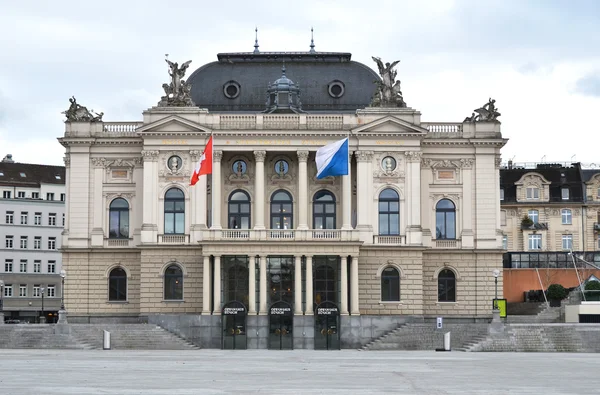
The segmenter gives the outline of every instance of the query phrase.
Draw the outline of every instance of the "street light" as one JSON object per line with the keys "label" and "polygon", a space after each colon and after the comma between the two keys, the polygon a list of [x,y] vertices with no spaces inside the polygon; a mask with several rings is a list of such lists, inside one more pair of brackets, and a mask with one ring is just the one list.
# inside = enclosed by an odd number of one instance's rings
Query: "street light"
{"label": "street light", "polygon": [[500,272],[498,269],[494,269],[493,271],[493,275],[495,279],[495,294],[494,305],[494,309],[498,309],[497,301],[498,299],[498,278],[500,274]]}
{"label": "street light", "polygon": [[62,280],[61,297],[61,305],[60,310],[65,310],[64,302],[65,284],[66,272],[64,269],[60,271],[60,276]]}
{"label": "street light", "polygon": [[44,304],[44,296],[45,288],[43,287],[40,288],[41,296],[41,302],[42,300],[41,307],[41,312],[40,323],[45,323]]}

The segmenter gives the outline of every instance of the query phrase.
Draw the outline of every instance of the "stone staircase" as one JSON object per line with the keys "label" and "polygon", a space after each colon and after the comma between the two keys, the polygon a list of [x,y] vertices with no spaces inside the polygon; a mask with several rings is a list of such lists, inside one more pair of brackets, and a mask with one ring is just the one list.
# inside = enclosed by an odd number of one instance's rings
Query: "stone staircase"
{"label": "stone staircase", "polygon": [[594,324],[510,324],[506,325],[504,333],[492,334],[488,336],[483,340],[466,348],[465,351],[504,352],[600,352],[600,325]]}
{"label": "stone staircase", "polygon": [[516,308],[517,306],[511,307],[509,304],[507,311],[508,312],[506,320],[507,323],[524,323],[522,324],[531,323],[553,323],[560,322],[561,318],[561,307],[549,307],[544,303],[520,303],[519,305],[531,305],[530,307],[524,306],[520,308]]}
{"label": "stone staircase", "polygon": [[483,340],[487,334],[488,328],[488,324],[475,323],[461,324],[444,324],[443,329],[436,329],[435,323],[410,323],[404,324],[374,340],[362,347],[361,350],[434,350],[437,348],[443,348],[444,342],[444,334],[451,331],[451,349],[456,350],[462,350],[468,345],[474,344],[479,341]]}
{"label": "stone staircase", "polygon": [[18,324],[20,325],[0,325],[0,349],[5,348],[20,349],[25,348],[48,349],[103,349],[103,330],[111,332],[111,349],[163,350],[181,350],[198,349],[198,347],[155,325],[143,324],[69,324],[70,333],[66,334],[56,333],[57,325]]}

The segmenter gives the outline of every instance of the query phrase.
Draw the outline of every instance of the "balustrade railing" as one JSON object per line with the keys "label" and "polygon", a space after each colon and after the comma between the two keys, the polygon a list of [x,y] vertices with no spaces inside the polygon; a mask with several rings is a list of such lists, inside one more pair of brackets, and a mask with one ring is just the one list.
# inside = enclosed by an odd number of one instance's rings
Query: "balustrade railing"
{"label": "balustrade railing", "polygon": [[220,129],[256,129],[256,115],[241,115],[237,114],[231,115],[225,115],[221,114],[220,117]]}
{"label": "balustrade railing", "polygon": [[324,130],[338,130],[343,129],[343,115],[307,115],[306,118],[307,125],[307,129]]}
{"label": "balustrade railing", "polygon": [[105,247],[129,247],[130,239],[105,239],[104,242]]}
{"label": "balustrade railing", "polygon": [[221,239],[250,239],[252,230],[237,230],[233,229],[235,230],[221,230]]}
{"label": "balustrade railing", "polygon": [[317,229],[319,230],[313,230],[311,231],[312,235],[312,239],[317,239],[315,240],[324,239],[340,239],[341,237],[341,230]]}
{"label": "balustrade railing", "polygon": [[185,244],[189,243],[189,235],[158,235],[158,243],[161,244]]}
{"label": "balustrade railing", "polygon": [[299,128],[299,115],[263,115],[263,125],[264,129],[295,129]]}
{"label": "balustrade railing", "polygon": [[456,248],[460,248],[461,245],[460,240],[447,239],[449,240],[435,240],[435,247],[438,248],[452,248],[452,249]]}
{"label": "balustrade railing", "polygon": [[374,235],[373,238],[373,242],[374,244],[395,245],[404,245],[405,243],[405,236],[399,235],[393,235],[395,236],[387,235]]}
{"label": "balustrade railing", "polygon": [[134,133],[139,126],[143,125],[143,122],[103,122],[103,131],[107,133],[118,134],[129,133]]}
{"label": "balustrade railing", "polygon": [[429,131],[427,137],[434,138],[440,138],[449,137],[447,138],[456,137],[462,137],[463,127],[462,123],[422,123],[421,126]]}
{"label": "balustrade railing", "polygon": [[267,238],[270,240],[293,240],[295,237],[295,231],[293,230],[267,230]]}

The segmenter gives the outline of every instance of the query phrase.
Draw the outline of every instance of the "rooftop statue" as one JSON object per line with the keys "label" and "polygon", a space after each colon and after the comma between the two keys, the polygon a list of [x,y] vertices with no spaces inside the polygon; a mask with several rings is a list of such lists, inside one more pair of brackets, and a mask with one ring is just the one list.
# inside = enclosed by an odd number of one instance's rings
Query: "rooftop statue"
{"label": "rooftop statue", "polygon": [[373,97],[371,105],[375,107],[405,107],[407,106],[403,99],[400,87],[400,80],[396,81],[397,71],[392,69],[401,61],[395,61],[391,63],[388,62],[384,65],[380,58],[376,57],[371,58],[377,63],[380,76],[381,76],[382,80],[376,82],[378,88]]}
{"label": "rooftop statue", "polygon": [[160,106],[193,106],[195,105],[192,100],[190,95],[191,87],[183,78],[187,69],[192,61],[184,62],[180,67],[177,62],[172,62],[167,59],[165,60],[169,66],[169,74],[171,78],[170,84],[163,84],[162,86],[166,95],[161,97],[161,101],[157,104]]}
{"label": "rooftop statue", "polygon": [[[495,105],[495,100],[490,98],[486,104],[482,107],[474,110],[471,116],[465,118],[464,122],[479,122],[486,121],[488,122],[497,121],[497,119],[501,114],[498,109]],[[474,114],[477,113],[477,115]]]}
{"label": "rooftop statue", "polygon": [[104,114],[103,112],[99,113],[95,113],[92,108],[91,112],[85,107],[78,104],[74,96],[69,98],[70,106],[66,111],[60,112],[66,115],[67,119],[65,120],[68,122],[101,122]]}

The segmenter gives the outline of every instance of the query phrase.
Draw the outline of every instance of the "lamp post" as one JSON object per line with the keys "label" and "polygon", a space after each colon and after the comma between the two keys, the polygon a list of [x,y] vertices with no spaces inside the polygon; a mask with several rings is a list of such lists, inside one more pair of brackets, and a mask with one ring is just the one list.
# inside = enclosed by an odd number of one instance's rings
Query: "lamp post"
{"label": "lamp post", "polygon": [[[500,274],[500,272],[498,269],[494,269],[493,271],[493,275],[495,279],[495,300],[499,299],[498,298],[498,278]],[[497,306],[495,303],[495,308],[497,308]]]}
{"label": "lamp post", "polygon": [[40,324],[44,324],[46,321],[45,315],[44,312],[44,296],[45,288],[43,287],[40,288],[41,296],[41,309]]}
{"label": "lamp post", "polygon": [[60,271],[60,276],[62,281],[61,296],[61,306],[59,311],[59,315],[58,324],[67,324],[67,315],[64,303],[65,285],[66,272],[64,269]]}
{"label": "lamp post", "polygon": [[3,325],[4,323],[4,318],[3,303],[4,283],[1,279],[0,281],[0,325]]}

